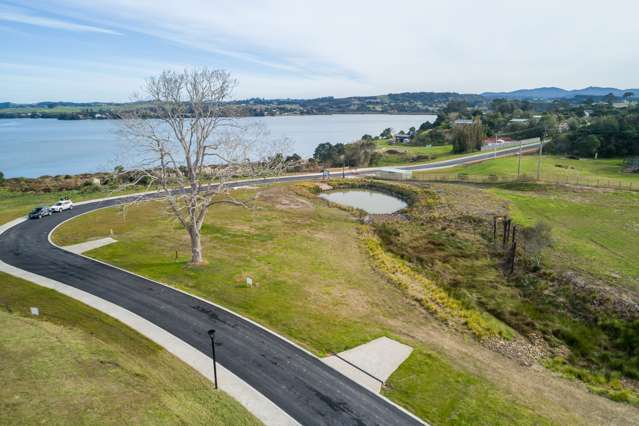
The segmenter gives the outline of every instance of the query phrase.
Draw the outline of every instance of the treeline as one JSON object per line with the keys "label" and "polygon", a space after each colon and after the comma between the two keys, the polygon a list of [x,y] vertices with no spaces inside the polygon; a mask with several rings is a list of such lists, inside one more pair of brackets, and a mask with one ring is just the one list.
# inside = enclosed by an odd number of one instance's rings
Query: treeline
{"label": "treeline", "polygon": [[547,152],[591,158],[596,156],[605,158],[639,156],[639,108],[633,107],[620,110],[611,110],[600,113],[600,115],[592,117],[585,123],[578,123],[572,125],[569,130],[559,135],[546,145]]}
{"label": "treeline", "polygon": [[381,154],[376,151],[376,143],[371,139],[367,139],[347,144],[340,143],[332,144],[328,142],[320,144],[316,147],[313,158],[318,163],[327,167],[367,167],[375,164],[381,158]]}

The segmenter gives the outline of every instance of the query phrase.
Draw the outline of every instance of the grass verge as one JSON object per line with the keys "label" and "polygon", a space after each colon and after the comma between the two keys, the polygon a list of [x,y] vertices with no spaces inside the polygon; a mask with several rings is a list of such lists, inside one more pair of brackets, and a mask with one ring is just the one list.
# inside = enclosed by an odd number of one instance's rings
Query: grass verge
{"label": "grass verge", "polygon": [[[498,413],[542,424],[547,413],[534,414],[526,404],[482,377],[457,366],[433,352],[427,343],[414,335],[413,331],[437,327],[431,318],[400,290],[388,284],[371,266],[368,254],[358,235],[359,224],[349,213],[298,195],[288,186],[278,185],[260,190],[251,209],[221,206],[210,211],[203,229],[203,246],[208,265],[196,268],[188,267],[188,238],[183,230],[165,216],[156,202],[130,208],[125,218],[115,209],[105,209],[78,218],[62,226],[53,237],[59,244],[70,244],[108,235],[112,228],[118,243],[91,251],[89,255],[132,271],[173,285],[231,308],[289,337],[319,355],[342,351],[384,335],[400,340],[418,349],[446,368],[429,370],[432,379],[447,383],[450,392],[431,392],[426,388],[420,394],[406,395],[398,401],[412,409],[417,405],[428,407],[429,413],[442,412],[438,418],[447,418],[449,412],[457,407],[468,416],[478,419],[492,418]],[[479,383],[475,391],[464,403],[450,396],[466,392],[467,382]],[[254,191],[237,192],[238,197],[253,198]],[[411,364],[408,374],[420,374],[419,365]],[[253,278],[254,285],[250,288],[244,283],[247,276]],[[561,413],[570,418],[574,413]]]}
{"label": "grass verge", "polygon": [[[570,159],[559,156],[550,155],[542,157],[541,174],[541,180],[552,182],[598,186],[621,187],[626,188],[630,185],[635,189],[639,189],[639,174],[623,172],[623,160],[619,159]],[[512,156],[441,170],[424,171],[416,173],[417,178],[433,176],[455,178],[461,177],[470,180],[474,178],[484,178],[499,181],[513,180],[517,178],[518,162],[518,156]],[[536,155],[525,155],[521,157],[520,177],[527,180],[536,176],[538,159]]]}
{"label": "grass verge", "polygon": [[[213,390],[210,383],[195,371],[155,344],[112,318],[52,290],[0,273],[0,358],[2,362],[2,373],[0,377],[0,424],[7,425],[41,424],[159,424],[254,425],[260,423],[238,403],[223,392]],[[40,316],[30,316],[30,307],[39,307]]]}

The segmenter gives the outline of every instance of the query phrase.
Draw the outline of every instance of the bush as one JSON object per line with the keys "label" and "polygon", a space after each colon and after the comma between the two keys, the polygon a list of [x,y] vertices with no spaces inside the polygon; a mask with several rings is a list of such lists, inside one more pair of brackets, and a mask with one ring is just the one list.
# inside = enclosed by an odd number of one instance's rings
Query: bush
{"label": "bush", "polygon": [[553,242],[551,228],[546,222],[539,222],[531,227],[524,228],[521,232],[524,244],[524,252],[527,258],[532,261],[534,266],[538,269],[541,265],[541,258],[543,250],[548,247],[552,246]]}

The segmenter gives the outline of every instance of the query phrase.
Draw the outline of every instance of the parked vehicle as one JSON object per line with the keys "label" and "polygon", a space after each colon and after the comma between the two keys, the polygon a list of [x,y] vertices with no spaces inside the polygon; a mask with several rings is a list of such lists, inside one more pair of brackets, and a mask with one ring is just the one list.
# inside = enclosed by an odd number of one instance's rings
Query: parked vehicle
{"label": "parked vehicle", "polygon": [[58,213],[67,210],[69,210],[73,209],[73,204],[71,200],[60,200],[49,208],[53,213]]}
{"label": "parked vehicle", "polygon": [[40,206],[33,209],[29,214],[29,219],[39,219],[45,216],[49,216],[52,214],[50,209],[48,207],[44,206]]}

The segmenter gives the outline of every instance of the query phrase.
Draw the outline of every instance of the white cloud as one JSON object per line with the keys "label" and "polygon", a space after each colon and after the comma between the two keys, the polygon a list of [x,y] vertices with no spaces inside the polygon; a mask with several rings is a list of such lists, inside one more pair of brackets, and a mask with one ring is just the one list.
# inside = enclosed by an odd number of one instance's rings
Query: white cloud
{"label": "white cloud", "polygon": [[[79,0],[51,0],[55,10],[77,20],[82,18],[123,31],[134,31],[200,50],[202,55],[199,65],[215,65],[206,52],[225,56],[228,61],[222,64],[240,79],[238,96],[305,97],[325,95],[342,96],[420,90],[474,92],[551,85],[573,88],[591,85],[639,86],[639,57],[634,50],[639,40],[639,29],[622,19],[639,14],[639,3],[633,0],[561,0],[540,0],[529,2],[499,0],[415,1],[348,0],[301,1],[295,0],[183,0],[179,2],[155,0],[117,0],[94,2]],[[170,63],[170,58],[158,58],[154,51],[152,60]]]}
{"label": "white cloud", "polygon": [[62,30],[80,32],[90,32],[114,35],[122,35],[122,33],[112,30],[94,26],[75,23],[67,21],[39,16],[31,14],[22,10],[6,7],[0,8],[0,20],[43,27]]}

